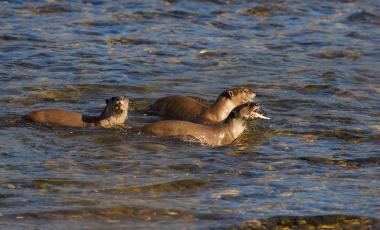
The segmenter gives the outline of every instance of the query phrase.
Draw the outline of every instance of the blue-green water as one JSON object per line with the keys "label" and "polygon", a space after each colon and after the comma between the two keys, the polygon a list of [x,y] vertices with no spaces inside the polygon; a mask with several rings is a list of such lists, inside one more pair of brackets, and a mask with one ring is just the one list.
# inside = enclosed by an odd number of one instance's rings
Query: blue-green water
{"label": "blue-green water", "polygon": [[[300,228],[307,226],[321,227],[357,226],[379,228],[380,204],[380,76],[380,5],[377,0],[359,1],[229,1],[225,0],[193,1],[86,1],[66,2],[53,1],[0,1],[0,228],[83,229],[125,228],[200,229],[239,227],[248,228],[253,226],[271,229],[276,225]],[[225,89],[239,85],[251,87],[257,92],[256,100],[272,120],[253,122],[245,134],[230,146],[213,148],[171,139],[146,137],[120,129],[62,129],[30,124],[21,121],[21,116],[32,109],[59,107],[89,114],[99,113],[104,105],[104,99],[114,95],[127,95],[132,101],[129,123],[136,125],[152,122],[152,117],[144,116],[143,109],[157,98],[170,94],[181,94],[197,97],[210,104]]]}

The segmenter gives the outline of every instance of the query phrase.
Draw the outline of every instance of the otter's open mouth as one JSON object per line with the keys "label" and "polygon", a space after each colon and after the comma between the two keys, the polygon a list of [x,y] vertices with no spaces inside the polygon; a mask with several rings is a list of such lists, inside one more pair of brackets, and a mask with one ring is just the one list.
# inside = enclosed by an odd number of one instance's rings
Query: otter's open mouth
{"label": "otter's open mouth", "polygon": [[259,113],[256,111],[251,111],[250,113],[250,117],[253,119],[257,118],[264,119],[271,119],[268,117],[264,116],[264,115]]}

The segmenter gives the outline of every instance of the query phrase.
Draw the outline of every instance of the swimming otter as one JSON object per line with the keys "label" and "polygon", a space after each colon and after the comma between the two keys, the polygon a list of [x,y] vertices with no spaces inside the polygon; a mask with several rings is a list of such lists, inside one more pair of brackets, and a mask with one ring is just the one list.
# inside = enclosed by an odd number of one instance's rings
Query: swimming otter
{"label": "swimming otter", "polygon": [[223,121],[234,108],[242,104],[252,101],[256,95],[251,89],[244,87],[239,87],[223,91],[212,106],[208,107],[200,103],[189,97],[177,95],[169,96],[159,99],[150,107],[150,113],[161,116],[165,118],[170,119],[190,121],[198,123],[215,123]]}
{"label": "swimming otter", "polygon": [[246,103],[235,108],[229,115],[224,124],[217,126],[209,126],[186,121],[168,120],[158,121],[142,127],[142,133],[158,136],[171,136],[190,137],[194,138],[202,143],[215,146],[231,144],[245,129],[247,124],[247,120],[257,118],[270,119],[259,113],[259,108],[257,104],[253,103]]}
{"label": "swimming otter", "polygon": [[123,125],[128,116],[129,99],[124,96],[116,96],[106,100],[106,106],[100,116],[92,117],[94,116],[86,116],[79,113],[74,112],[61,109],[44,109],[30,112],[23,117],[30,121],[40,123],[44,123],[56,126],[65,127],[93,127],[98,126],[106,128],[116,125]]}

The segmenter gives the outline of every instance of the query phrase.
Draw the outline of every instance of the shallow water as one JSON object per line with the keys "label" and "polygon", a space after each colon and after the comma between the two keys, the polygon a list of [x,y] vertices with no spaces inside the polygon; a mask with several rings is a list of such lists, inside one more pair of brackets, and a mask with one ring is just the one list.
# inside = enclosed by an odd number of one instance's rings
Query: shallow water
{"label": "shallow water", "polygon": [[[61,229],[124,228],[207,229],[214,228],[262,228],[287,227],[296,228],[317,227],[321,229],[338,228],[380,227],[380,152],[379,148],[380,134],[380,79],[378,74],[380,59],[380,5],[377,0],[359,1],[234,1],[220,0],[198,1],[79,1],[72,3],[50,1],[14,1],[0,2],[0,227],[18,229],[35,227]],[[126,95],[131,98],[130,124],[141,125],[156,119],[143,114],[144,109],[157,98],[170,94],[183,94],[199,98],[210,104],[222,90],[239,85],[251,87],[257,92],[257,101],[271,120],[251,122],[248,130],[232,146],[208,147],[173,139],[147,137],[132,133],[125,129],[65,129],[25,123],[20,117],[30,110],[49,107],[59,107],[91,114],[100,113],[106,98],[115,95]]]}

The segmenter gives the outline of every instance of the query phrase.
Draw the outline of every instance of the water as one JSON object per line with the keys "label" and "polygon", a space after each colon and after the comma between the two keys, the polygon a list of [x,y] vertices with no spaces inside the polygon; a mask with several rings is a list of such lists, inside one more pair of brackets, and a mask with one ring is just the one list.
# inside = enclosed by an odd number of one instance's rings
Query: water
{"label": "water", "polygon": [[[238,228],[311,227],[327,228],[349,227],[353,228],[366,227],[380,228],[380,152],[379,148],[380,132],[380,79],[378,75],[380,60],[380,5],[377,0],[359,1],[225,1],[221,0],[199,1],[79,1],[72,3],[50,1],[1,1],[0,9],[0,228],[25,228],[84,229],[103,228],[147,228],[184,229]],[[139,125],[151,122],[154,118],[142,115],[144,108],[158,98],[170,94],[183,94],[196,97],[210,104],[222,90],[239,85],[252,87],[257,93],[256,101],[273,120],[252,122],[248,130],[232,146],[208,147],[169,138],[157,138],[142,136],[123,129],[63,129],[25,123],[20,117],[31,110],[50,107],[59,107],[90,114],[98,114],[104,105],[104,99],[114,95],[127,95],[131,100],[130,124]]]}

